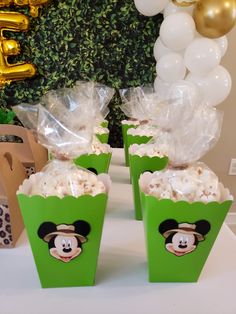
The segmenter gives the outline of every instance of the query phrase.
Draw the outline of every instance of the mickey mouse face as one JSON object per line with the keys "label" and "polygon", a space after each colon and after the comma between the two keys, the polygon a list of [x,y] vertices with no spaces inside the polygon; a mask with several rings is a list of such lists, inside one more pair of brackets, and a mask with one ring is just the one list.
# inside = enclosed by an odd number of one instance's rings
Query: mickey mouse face
{"label": "mickey mouse face", "polygon": [[82,252],[81,245],[76,237],[72,236],[61,236],[59,235],[55,237],[54,242],[55,247],[50,248],[50,254],[54,257],[66,263],[70,261],[76,257]]}
{"label": "mickey mouse face", "polygon": [[166,244],[166,249],[177,256],[181,256],[191,252],[196,249],[196,240],[194,235],[192,234],[185,234],[180,232],[176,232],[172,238],[172,242]]}
{"label": "mickey mouse face", "polygon": [[87,240],[86,236],[90,233],[90,226],[86,221],[79,220],[70,225],[65,224],[57,225],[51,222],[45,222],[41,224],[38,230],[38,236],[46,242],[47,242],[50,254],[55,258],[65,263],[67,263],[82,253],[82,244],[86,242]]}
{"label": "mickey mouse face", "polygon": [[165,246],[168,251],[176,256],[182,256],[192,252],[196,249],[199,242],[205,240],[205,236],[210,230],[210,225],[208,221],[204,220],[200,220],[194,223],[179,223],[173,219],[168,219],[161,223],[159,227],[159,231],[163,236],[166,240],[165,241]]}

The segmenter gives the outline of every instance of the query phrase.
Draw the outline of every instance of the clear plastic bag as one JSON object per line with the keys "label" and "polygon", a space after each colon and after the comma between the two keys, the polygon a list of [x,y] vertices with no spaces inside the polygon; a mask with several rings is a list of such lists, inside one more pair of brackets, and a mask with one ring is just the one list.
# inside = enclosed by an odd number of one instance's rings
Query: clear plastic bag
{"label": "clear plastic bag", "polygon": [[[40,104],[34,107],[24,104],[13,108],[24,125],[30,126],[37,130],[38,141],[49,150],[49,152],[53,158],[43,170],[39,173],[30,177],[29,182],[25,184],[28,186],[27,194],[33,195],[37,194],[46,197],[51,195],[55,195],[62,198],[67,195],[78,197],[85,194],[94,195],[108,192],[105,181],[109,181],[107,176],[103,175],[103,180],[91,172],[75,165],[72,160],[84,154],[92,153],[93,131],[98,110],[98,104],[102,103],[102,92],[98,98],[98,94],[100,87],[95,93],[94,83],[82,82],[74,88],[70,89],[62,89],[48,92],[40,101]],[[108,100],[105,96],[104,103]],[[103,85],[102,90],[106,89]]]}
{"label": "clear plastic bag", "polygon": [[106,118],[109,113],[109,109],[108,106],[115,93],[115,90],[104,85],[97,83],[95,85],[95,89],[96,99],[98,99],[98,105],[99,111],[103,118],[104,119]]}
{"label": "clear plastic bag", "polygon": [[148,120],[152,119],[152,113],[156,110],[156,106],[160,101],[159,97],[154,91],[152,87],[148,86],[138,87],[127,89],[120,90],[120,95],[122,102],[121,109],[125,114],[128,118],[140,121]]}
{"label": "clear plastic bag", "polygon": [[22,103],[22,104],[15,106],[12,108],[15,113],[17,117],[26,128],[36,131],[37,127],[38,113],[38,108],[37,104],[33,105],[30,105],[26,103]]}
{"label": "clear plastic bag", "polygon": [[60,158],[74,158],[84,154],[92,152],[92,142],[94,130],[98,116],[101,115],[100,110],[104,113],[114,93],[114,89],[92,82],[82,82],[77,82],[76,87],[49,91],[46,95],[41,98],[40,102],[37,106],[33,106],[25,104],[13,107],[13,109],[21,121],[24,125],[33,128],[37,130],[38,138],[39,142],[44,146],[48,148],[49,152],[55,157]]}
{"label": "clear plastic bag", "polygon": [[149,144],[159,147],[168,147],[168,155],[170,166],[176,167],[190,164],[195,162],[202,158],[208,151],[210,151],[217,142],[220,136],[223,119],[223,112],[217,110],[213,107],[210,107],[206,105],[199,105],[194,111],[192,115],[186,120],[184,124],[180,124],[179,127],[168,132],[161,132],[157,137],[152,139]]}
{"label": "clear plastic bag", "polygon": [[[89,82],[89,83],[91,87],[91,91],[93,95],[93,104],[96,108],[96,120],[98,124],[102,122],[107,116],[109,113],[109,107],[108,109],[109,104],[115,93],[115,90],[102,84],[95,82]],[[82,81],[78,81],[76,82],[75,91],[80,90],[88,83],[86,83]]]}
{"label": "clear plastic bag", "polygon": [[[37,133],[38,135],[38,141],[49,150],[49,151],[55,158],[64,159],[72,159],[84,154],[89,153],[91,149],[93,134],[93,128],[94,116],[87,116],[84,114],[82,119],[76,123],[76,119],[74,119],[69,115],[63,117],[62,122],[45,108],[40,105],[39,104]],[[59,115],[59,119],[62,117]]]}
{"label": "clear plastic bag", "polygon": [[[172,85],[168,95],[169,99],[164,101],[160,102],[156,94],[151,93],[150,88],[147,92],[141,87],[135,89],[135,93],[130,91],[130,95],[136,96],[136,101],[140,100],[139,107],[145,106],[146,116],[150,117],[148,125],[141,125],[134,129],[129,129],[127,134],[138,135],[150,135],[154,138],[148,143],[147,149],[153,156],[156,152],[157,156],[163,156],[168,152],[169,161],[172,166],[178,166],[187,165],[197,161],[211,149],[219,139],[223,120],[223,113],[205,104],[201,103],[201,97],[198,93],[198,88],[191,84],[188,84],[184,81],[180,81]],[[129,148],[132,154],[143,155],[147,155],[144,145]],[[140,98],[136,95],[142,95]],[[161,150],[164,148],[163,153]]]}
{"label": "clear plastic bag", "polygon": [[[148,121],[149,124],[157,127],[162,130],[174,130],[187,121],[188,121],[196,107],[201,104],[201,96],[197,97],[198,89],[191,88],[186,86],[186,82],[179,81],[178,84],[173,84],[168,94],[168,99],[161,100],[158,95],[151,87],[138,87],[129,89],[125,89],[120,91],[121,98],[123,102],[120,109],[129,117],[141,121]],[[136,129],[142,130],[143,126],[142,125]]]}

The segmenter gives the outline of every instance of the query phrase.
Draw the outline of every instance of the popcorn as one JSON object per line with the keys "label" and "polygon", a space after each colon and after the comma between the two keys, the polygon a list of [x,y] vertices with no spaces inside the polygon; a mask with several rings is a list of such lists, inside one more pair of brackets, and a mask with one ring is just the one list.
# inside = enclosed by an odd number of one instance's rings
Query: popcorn
{"label": "popcorn", "polygon": [[143,124],[145,125],[141,125],[136,128],[130,128],[127,133],[129,135],[130,135],[137,136],[135,135],[142,136],[149,136],[147,137],[157,136],[159,129],[155,126],[154,126],[147,124]]}
{"label": "popcorn", "polygon": [[[33,182],[30,190],[29,195],[41,195],[45,197],[52,196],[57,196],[60,198],[70,195],[77,197],[84,195],[90,195],[94,196],[101,193],[106,193],[106,189],[104,183],[100,181],[97,176],[90,172],[82,169],[77,168],[73,163],[63,161],[53,160],[47,167],[43,173],[37,174],[37,180]],[[34,175],[30,177],[33,178]]]}
{"label": "popcorn", "polygon": [[203,163],[199,162],[189,166],[185,169],[167,169],[160,172],[155,172],[151,178],[150,182],[147,184],[146,189],[147,194],[157,197],[159,199],[170,199],[174,201],[178,201],[197,202],[197,201],[205,203],[212,202],[220,202],[222,198],[222,187],[216,175]]}
{"label": "popcorn", "polygon": [[94,133],[96,134],[100,134],[98,135],[103,134],[108,134],[109,132],[108,128],[105,128],[101,126],[95,126],[94,129]]}
{"label": "popcorn", "polygon": [[169,148],[168,146],[164,144],[159,146],[157,146],[153,144],[143,144],[137,145],[139,144],[132,144],[129,149],[129,153],[132,155],[136,155],[141,157],[145,156],[152,157],[158,157],[162,158],[168,156],[168,152]]}
{"label": "popcorn", "polygon": [[110,153],[111,152],[111,148],[110,145],[101,143],[96,137],[93,138],[92,147],[92,153],[97,155],[105,153],[106,155],[106,153]]}
{"label": "popcorn", "polygon": [[140,121],[138,120],[123,120],[121,123],[124,125],[133,125],[135,126],[138,125],[136,126],[140,125]]}

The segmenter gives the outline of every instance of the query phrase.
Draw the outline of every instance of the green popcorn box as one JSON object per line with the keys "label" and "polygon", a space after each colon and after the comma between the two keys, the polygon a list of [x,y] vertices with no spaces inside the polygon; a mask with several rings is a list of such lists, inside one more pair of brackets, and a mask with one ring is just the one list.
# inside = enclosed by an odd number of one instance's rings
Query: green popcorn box
{"label": "green popcorn box", "polygon": [[102,126],[100,127],[107,128],[108,128],[109,123],[108,120],[103,120],[100,125]]}
{"label": "green popcorn box", "polygon": [[131,145],[136,144],[145,144],[149,142],[152,138],[152,136],[144,136],[127,134],[127,139],[128,155],[129,153],[129,149]]}
{"label": "green popcorn box", "polygon": [[226,216],[232,204],[232,197],[227,189],[222,186],[222,193],[224,201],[207,203],[197,202],[190,203],[185,201],[175,201],[168,199],[158,199],[145,193],[145,186],[148,178],[151,174],[144,173],[140,178],[141,200],[143,208],[143,216],[146,245],[149,280],[151,282],[197,282],[205,263],[217,237]]}
{"label": "green popcorn box", "polygon": [[[141,144],[145,144],[149,142],[152,138],[151,136],[145,136],[133,135],[127,134],[127,141],[128,157],[129,163],[128,161],[128,166],[130,166],[130,156],[129,149],[131,145],[136,144],[140,145]],[[130,170],[130,183],[132,183],[132,178],[131,167]]]}
{"label": "green popcorn box", "polygon": [[109,132],[105,133],[100,134],[96,133],[96,136],[99,141],[104,144],[107,144],[109,139]]}
{"label": "green popcorn box", "polygon": [[98,155],[96,154],[90,154],[82,155],[74,160],[74,163],[77,165],[87,169],[95,173],[96,174],[108,173],[109,168],[111,160],[112,154],[113,153],[103,153]]}
{"label": "green popcorn box", "polygon": [[132,124],[132,121],[126,122],[128,120],[124,120],[123,122],[122,120],[122,132],[123,142],[125,154],[125,164],[128,168],[129,164],[129,149],[127,136],[129,135],[127,133],[130,128],[137,128],[138,124]]}
{"label": "green popcorn box", "polygon": [[29,196],[32,180],[38,180],[39,173],[30,177],[30,181],[25,181],[18,191],[18,199],[29,240],[37,269],[42,288],[62,287],[85,286],[90,286],[94,285],[99,251],[107,200],[107,196],[110,186],[110,180],[108,175],[102,175],[98,176],[99,180],[103,182],[106,188],[106,193],[93,196],[89,195],[83,195],[77,198],[72,196],[66,196],[62,198],[54,196],[45,197],[36,195],[34,196]]}
{"label": "green popcorn box", "polygon": [[168,162],[168,157],[162,157],[164,158],[156,157],[141,156],[130,154],[129,153],[130,167],[130,171],[132,187],[134,204],[135,214],[136,221],[137,220],[142,220],[142,206],[140,197],[139,180],[141,174],[147,171],[151,172],[158,171],[163,169],[167,166]]}

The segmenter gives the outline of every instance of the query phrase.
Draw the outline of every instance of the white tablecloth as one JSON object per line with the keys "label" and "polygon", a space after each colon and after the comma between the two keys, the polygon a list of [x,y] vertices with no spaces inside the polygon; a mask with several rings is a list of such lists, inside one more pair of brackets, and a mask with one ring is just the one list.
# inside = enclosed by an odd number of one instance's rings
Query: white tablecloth
{"label": "white tablecloth", "polygon": [[128,168],[124,167],[123,156],[123,151],[115,149],[110,172],[113,182],[104,227],[95,287],[89,287],[46,289],[41,288],[26,234],[23,233],[15,249],[0,249],[0,314],[63,314],[67,313],[95,314],[99,313],[106,314],[190,314],[236,314],[236,238],[226,225],[224,225],[205,266],[198,283],[163,284],[149,283],[147,279],[146,259],[143,227],[142,223],[134,220],[132,195],[131,186],[129,185]]}

